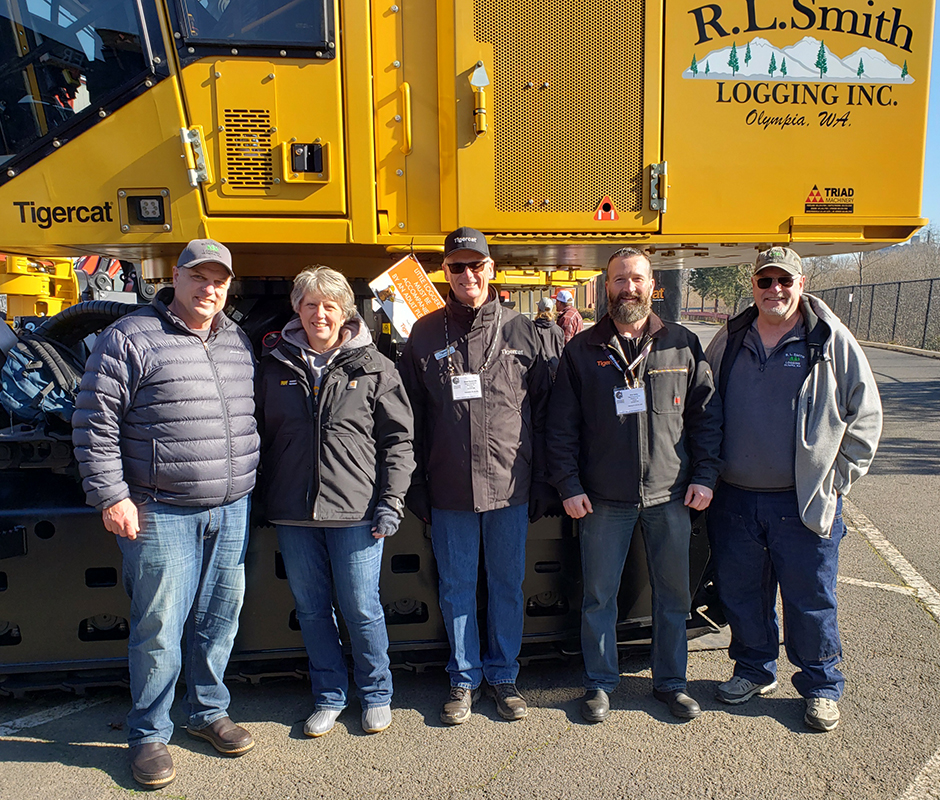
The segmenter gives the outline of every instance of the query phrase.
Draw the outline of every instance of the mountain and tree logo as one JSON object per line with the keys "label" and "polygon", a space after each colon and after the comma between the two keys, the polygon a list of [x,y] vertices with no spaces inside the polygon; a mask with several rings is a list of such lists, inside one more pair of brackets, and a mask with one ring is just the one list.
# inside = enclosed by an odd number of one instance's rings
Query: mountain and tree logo
{"label": "mountain and tree logo", "polygon": [[835,55],[823,41],[807,35],[799,43],[786,47],[779,48],[760,36],[743,43],[744,53],[735,41],[730,46],[711,51],[703,58],[699,58],[693,53],[690,65],[682,74],[684,78],[695,79],[703,76],[715,80],[788,80],[810,82],[857,82],[910,84],[915,80],[909,73],[906,59],[902,65],[894,64],[878,51],[865,46],[842,58]]}

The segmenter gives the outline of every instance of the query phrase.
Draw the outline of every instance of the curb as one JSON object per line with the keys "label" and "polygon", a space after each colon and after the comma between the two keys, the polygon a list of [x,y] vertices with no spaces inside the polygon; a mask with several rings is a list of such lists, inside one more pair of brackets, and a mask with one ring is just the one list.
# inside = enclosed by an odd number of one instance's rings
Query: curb
{"label": "curb", "polygon": [[899,345],[884,343],[858,340],[858,343],[864,347],[870,347],[894,351],[936,359],[940,359],[940,351],[927,350]]}

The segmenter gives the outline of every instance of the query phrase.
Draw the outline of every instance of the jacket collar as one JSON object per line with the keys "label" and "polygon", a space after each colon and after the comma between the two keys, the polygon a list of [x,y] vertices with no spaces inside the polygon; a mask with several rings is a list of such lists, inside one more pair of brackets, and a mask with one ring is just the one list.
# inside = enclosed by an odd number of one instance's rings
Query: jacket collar
{"label": "jacket collar", "polygon": [[[799,309],[805,326],[810,359],[810,363],[814,363],[820,356],[831,333],[831,328],[816,312],[813,306],[813,297],[805,293],[801,296]],[[756,305],[752,305],[727,322],[729,338],[750,326],[758,316],[758,310]]]}
{"label": "jacket collar", "polygon": [[458,325],[469,328],[482,325],[487,325],[494,321],[499,310],[499,298],[494,288],[490,286],[488,290],[488,296],[486,301],[478,310],[459,302],[450,292],[446,300],[446,312]]}

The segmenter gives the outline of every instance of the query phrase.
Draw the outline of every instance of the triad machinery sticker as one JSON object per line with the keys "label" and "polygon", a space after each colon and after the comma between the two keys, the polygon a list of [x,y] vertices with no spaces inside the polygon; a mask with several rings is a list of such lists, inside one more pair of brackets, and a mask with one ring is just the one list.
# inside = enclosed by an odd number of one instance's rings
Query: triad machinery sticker
{"label": "triad machinery sticker", "polygon": [[825,187],[821,188],[815,184],[807,197],[805,204],[805,214],[822,213],[854,213],[855,192],[853,187]]}

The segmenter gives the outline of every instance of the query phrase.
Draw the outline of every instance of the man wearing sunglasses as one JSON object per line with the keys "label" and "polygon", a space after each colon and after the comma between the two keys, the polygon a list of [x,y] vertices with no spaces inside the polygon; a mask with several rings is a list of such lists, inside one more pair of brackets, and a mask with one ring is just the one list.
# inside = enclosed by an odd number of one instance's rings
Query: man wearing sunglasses
{"label": "man wearing sunglasses", "polygon": [[837,727],[844,677],[838,667],[842,656],[835,597],[839,543],[844,535],[842,496],[867,472],[881,435],[882,411],[876,383],[864,353],[851,333],[822,301],[806,293],[801,258],[789,248],[774,247],[759,254],[752,279],[754,305],[729,321],[706,349],[724,407],[723,472],[709,512],[709,531],[720,596],[733,634],[729,654],[735,662],[733,678],[717,687],[717,699],[735,705],[775,691],[779,635],[775,607],[778,584],[783,601],[785,653],[797,670],[791,681],[806,703],[804,722],[815,730],[829,731]]}
{"label": "man wearing sunglasses", "polygon": [[[416,321],[398,366],[414,410],[416,468],[405,504],[430,527],[439,576],[439,600],[451,650],[448,666],[451,688],[439,718],[447,725],[466,722],[485,678],[495,698],[498,713],[509,721],[525,719],[528,707],[516,687],[524,618],[525,543],[529,520],[539,519],[556,493],[543,480],[543,427],[551,379],[536,329],[526,317],[502,305],[490,283],[496,272],[484,234],[471,228],[458,228],[445,239],[443,269],[450,288],[445,307]],[[487,585],[486,650],[482,657],[477,619],[477,578],[481,541]]]}

